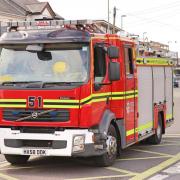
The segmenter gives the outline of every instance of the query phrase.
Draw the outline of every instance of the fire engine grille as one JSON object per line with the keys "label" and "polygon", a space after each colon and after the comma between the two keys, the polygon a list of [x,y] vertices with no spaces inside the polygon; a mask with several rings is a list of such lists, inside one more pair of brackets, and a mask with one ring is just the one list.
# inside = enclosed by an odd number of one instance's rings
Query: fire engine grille
{"label": "fire engine grille", "polygon": [[[30,116],[30,118],[22,120],[22,122],[56,122],[66,122],[68,121],[70,117],[70,113],[69,110],[55,110],[51,112],[49,112],[42,114],[39,115],[39,113],[42,113],[47,110],[42,110],[24,109],[4,109],[3,112],[3,119],[7,121],[15,121],[19,119],[24,118],[28,116]],[[33,113],[37,113],[38,114],[37,117],[34,118],[32,117]]]}
{"label": "fire engine grille", "polygon": [[34,148],[32,147],[39,148],[49,148],[58,149],[62,149],[67,147],[67,141],[62,141],[64,140],[59,141],[47,140],[29,140],[13,139],[5,139],[4,142],[5,146],[15,148],[30,147]]}

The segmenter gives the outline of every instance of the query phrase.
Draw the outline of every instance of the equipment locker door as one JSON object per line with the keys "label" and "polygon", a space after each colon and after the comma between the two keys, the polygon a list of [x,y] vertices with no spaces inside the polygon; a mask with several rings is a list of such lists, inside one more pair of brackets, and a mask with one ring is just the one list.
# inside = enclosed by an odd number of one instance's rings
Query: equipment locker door
{"label": "equipment locker door", "polygon": [[125,108],[125,113],[126,131],[126,137],[127,143],[131,143],[135,141],[135,127],[136,129],[135,120],[135,79],[134,74],[133,55],[133,50],[131,46],[125,46],[124,49],[124,53],[125,71]]}

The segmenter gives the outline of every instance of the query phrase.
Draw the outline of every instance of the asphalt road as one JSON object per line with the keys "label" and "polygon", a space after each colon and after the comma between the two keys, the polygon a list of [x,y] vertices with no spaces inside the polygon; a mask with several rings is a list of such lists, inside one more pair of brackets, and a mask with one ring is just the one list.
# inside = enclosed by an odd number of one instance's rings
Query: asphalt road
{"label": "asphalt road", "polygon": [[179,180],[180,178],[180,113],[180,88],[175,90],[174,97],[175,95],[175,122],[173,126],[167,129],[167,133],[163,138],[161,145],[151,145],[143,144],[135,145],[123,151],[120,159],[117,159],[116,163],[112,167],[104,168],[95,167],[93,163],[90,159],[76,159],[70,158],[48,157],[39,157],[31,158],[26,166],[12,166],[8,163],[7,163],[2,155],[0,155],[0,179],[13,180],[64,180],[62,179],[77,180],[104,179],[109,180],[129,179],[134,180],[146,179],[153,180],[161,180],[166,179]]}

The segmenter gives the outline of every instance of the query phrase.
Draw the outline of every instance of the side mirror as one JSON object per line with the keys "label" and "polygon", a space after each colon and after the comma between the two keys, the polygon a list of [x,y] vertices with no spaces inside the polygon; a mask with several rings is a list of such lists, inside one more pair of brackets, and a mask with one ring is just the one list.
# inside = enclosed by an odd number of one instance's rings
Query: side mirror
{"label": "side mirror", "polygon": [[115,59],[119,58],[119,48],[118,48],[115,46],[110,46],[109,48],[108,46],[107,53],[110,59]]}
{"label": "side mirror", "polygon": [[120,80],[120,63],[116,62],[110,62],[109,65],[109,80],[112,81],[116,81]]}

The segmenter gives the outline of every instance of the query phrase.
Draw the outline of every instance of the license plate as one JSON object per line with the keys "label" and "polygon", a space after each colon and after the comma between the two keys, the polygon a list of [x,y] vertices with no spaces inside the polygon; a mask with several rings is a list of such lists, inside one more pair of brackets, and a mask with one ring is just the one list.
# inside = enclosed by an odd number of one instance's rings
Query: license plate
{"label": "license plate", "polygon": [[24,149],[23,152],[24,155],[36,155],[43,156],[47,155],[47,150],[41,149]]}

